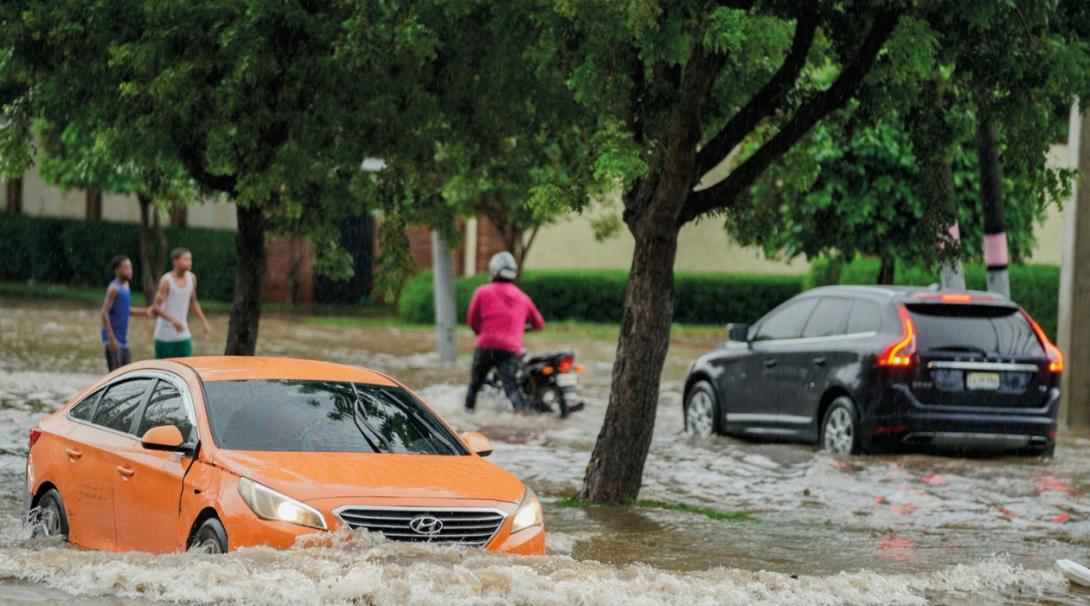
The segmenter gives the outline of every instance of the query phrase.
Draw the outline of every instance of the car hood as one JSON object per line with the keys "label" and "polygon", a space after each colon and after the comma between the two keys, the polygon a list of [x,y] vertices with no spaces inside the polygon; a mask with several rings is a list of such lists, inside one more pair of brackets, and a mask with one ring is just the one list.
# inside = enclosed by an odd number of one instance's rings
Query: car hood
{"label": "car hood", "polygon": [[506,471],[473,455],[456,456],[403,454],[226,451],[220,450],[213,457],[215,464],[295,498],[305,501],[329,498],[361,497],[427,499],[435,498],[489,500],[517,503],[523,498],[525,490],[523,483]]}

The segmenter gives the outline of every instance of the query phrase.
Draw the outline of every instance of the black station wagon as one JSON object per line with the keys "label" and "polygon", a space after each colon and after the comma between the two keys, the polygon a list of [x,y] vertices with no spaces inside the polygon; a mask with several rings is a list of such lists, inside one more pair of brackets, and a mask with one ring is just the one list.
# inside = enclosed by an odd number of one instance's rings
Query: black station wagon
{"label": "black station wagon", "polygon": [[1037,324],[1020,306],[1001,296],[982,292],[945,292],[922,288],[859,286],[831,286],[806,291],[774,309],[754,325],[731,325],[729,342],[696,360],[686,380],[683,404],[687,431],[696,435],[726,434],[811,442],[828,451],[842,454],[923,448],[959,451],[1015,451],[1023,454],[1053,454],[1063,357]]}

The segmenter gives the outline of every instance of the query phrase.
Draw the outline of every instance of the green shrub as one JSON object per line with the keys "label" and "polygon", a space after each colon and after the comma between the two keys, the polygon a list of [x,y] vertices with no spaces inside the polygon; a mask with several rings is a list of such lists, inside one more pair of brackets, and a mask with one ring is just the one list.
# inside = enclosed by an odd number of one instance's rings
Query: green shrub
{"label": "green shrub", "polygon": [[[134,262],[134,284],[140,284],[139,243],[139,226],[135,224],[38,217],[0,213],[0,279],[12,281],[29,281],[104,286],[112,277],[109,267],[110,259],[119,254],[128,255]],[[232,296],[236,258],[233,232],[194,228],[167,229],[166,233],[169,247],[184,246],[194,251],[196,272],[199,277],[199,295],[210,300],[229,301]]]}
{"label": "green shrub", "polygon": [[[675,305],[673,321],[683,323],[699,323],[752,322],[780,303],[801,291],[801,278],[797,276],[782,276],[680,273],[675,277]],[[548,270],[524,272],[519,285],[533,300],[547,320],[572,320],[616,323],[622,319],[628,272],[603,270],[581,271]],[[410,282],[403,292],[398,304],[399,315],[406,321],[420,323],[434,322],[434,306],[431,273],[425,272]],[[458,320],[463,321],[473,291],[488,280],[486,275],[456,280]]]}
{"label": "green shrub", "polygon": [[[1059,276],[1059,267],[1050,265],[1016,265],[1010,267],[1009,272],[1012,298],[1030,313],[1051,337],[1055,338],[1057,327]],[[844,266],[840,279],[840,284],[874,284],[877,276],[879,263],[874,259],[859,259]],[[940,282],[938,272],[916,267],[898,268],[895,274],[895,283],[903,285],[926,286]],[[965,269],[967,288],[975,290],[986,290],[986,267],[979,265],[967,265]],[[817,280],[812,276],[811,281]]]}
{"label": "green shrub", "polygon": [[61,236],[65,221],[57,219],[38,219],[14,214],[0,214],[0,278],[7,280],[54,282],[63,282],[70,279],[71,273],[61,241]]}

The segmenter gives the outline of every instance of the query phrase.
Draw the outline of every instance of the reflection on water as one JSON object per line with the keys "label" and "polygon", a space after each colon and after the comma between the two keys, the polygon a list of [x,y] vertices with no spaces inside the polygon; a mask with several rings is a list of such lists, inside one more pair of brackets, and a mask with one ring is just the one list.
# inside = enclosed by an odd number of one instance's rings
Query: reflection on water
{"label": "reflection on water", "polygon": [[[1063,435],[1055,460],[941,458],[921,455],[836,459],[804,446],[748,443],[726,438],[696,439],[682,435],[680,384],[693,357],[715,342],[689,337],[672,344],[642,497],[752,515],[752,522],[714,520],[698,514],[653,508],[561,508],[555,500],[577,491],[604,412],[613,342],[543,334],[528,341],[535,350],[572,346],[589,369],[580,388],[591,405],[571,419],[509,416],[501,399],[484,399],[472,415],[461,410],[468,359],[447,367],[430,356],[431,331],[315,326],[296,318],[271,316],[262,322],[261,353],[325,359],[374,367],[404,380],[461,431],[480,430],[494,441],[493,461],[520,476],[546,499],[550,556],[530,559],[382,541],[371,537],[345,537],[337,547],[279,551],[255,549],[219,557],[84,552],[30,542],[18,521],[27,431],[34,421],[91,381],[104,369],[93,308],[0,300],[0,596],[17,603],[67,603],[119,604],[163,600],[204,603],[654,603],[916,604],[921,603],[1088,603],[1086,594],[1069,587],[1051,564],[1058,557],[1090,561],[1090,510],[1086,498],[1090,439]],[[132,336],[135,358],[151,356],[150,323],[133,322]],[[197,339],[197,352],[216,353],[221,345]],[[217,336],[225,334],[225,318],[212,318]],[[469,335],[462,335],[462,352],[470,351]]]}

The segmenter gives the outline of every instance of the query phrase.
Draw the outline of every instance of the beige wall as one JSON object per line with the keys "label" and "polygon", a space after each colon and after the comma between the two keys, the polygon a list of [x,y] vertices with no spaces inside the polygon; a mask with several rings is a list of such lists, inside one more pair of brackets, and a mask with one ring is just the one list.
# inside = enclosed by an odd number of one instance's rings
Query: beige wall
{"label": "beige wall", "polygon": [[[602,242],[595,241],[591,223],[593,218],[610,213],[620,216],[621,206],[618,201],[582,215],[574,215],[570,218],[542,228],[536,239],[525,264],[529,269],[629,269],[635,241],[624,226],[617,235]],[[685,226],[680,233],[678,252],[674,268],[678,271],[799,274],[807,272],[808,264],[801,258],[789,263],[766,260],[758,250],[739,246],[728,238],[721,221],[713,218]]]}
{"label": "beige wall", "polygon": [[[44,182],[36,167],[32,167],[24,177],[23,186],[23,209],[26,214],[31,215],[81,219],[85,217],[85,207],[86,193],[81,190],[73,190],[66,192],[59,188]],[[224,202],[205,202],[189,206],[187,213],[187,225],[194,227],[235,230],[236,226],[234,205]],[[120,195],[105,195],[103,199],[102,215],[104,220],[136,223],[140,221],[139,206],[134,196]],[[165,222],[165,212],[161,216]]]}
{"label": "beige wall", "polygon": [[[1030,263],[1058,265],[1061,263],[1062,249],[1064,237],[1063,211],[1053,204],[1047,211],[1047,216],[1044,222],[1034,226],[1034,232],[1036,239],[1036,248],[1028,260]],[[1049,154],[1049,162],[1052,166],[1073,168],[1071,161],[1068,145],[1053,145]],[[1068,200],[1064,205],[1074,202]]]}
{"label": "beige wall", "polygon": [[[615,199],[611,203],[598,205],[590,211],[542,228],[525,264],[531,269],[629,269],[633,247],[633,238],[623,226],[618,235],[601,242],[595,241],[591,224],[593,218],[608,214],[620,215],[621,203]],[[675,269],[679,271],[800,274],[807,270],[808,264],[803,257],[788,262],[765,259],[759,250],[739,246],[729,239],[720,220],[712,218],[684,227],[681,232]],[[83,218],[85,210],[85,193],[74,190],[66,193],[43,182],[35,167],[24,177],[24,212],[31,215]],[[1038,247],[1029,260],[1034,263],[1060,264],[1063,227],[1062,213],[1055,207],[1051,207],[1045,223],[1035,226]],[[236,224],[233,204],[224,202],[206,202],[188,207],[189,226],[235,230]],[[139,207],[133,196],[105,196],[103,202],[103,218],[110,221],[139,222]],[[1056,145],[1051,149],[1050,162],[1055,166],[1070,166],[1067,145]]]}

